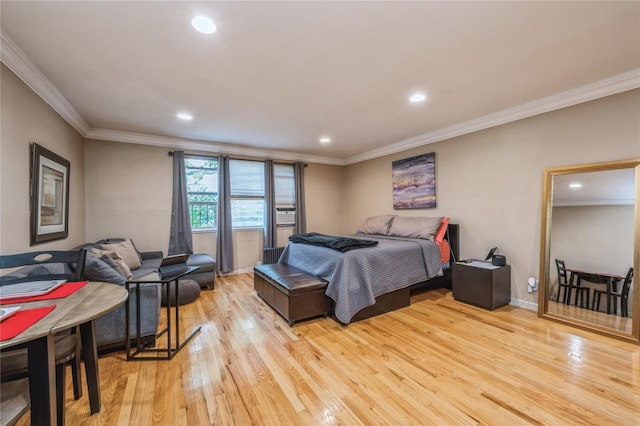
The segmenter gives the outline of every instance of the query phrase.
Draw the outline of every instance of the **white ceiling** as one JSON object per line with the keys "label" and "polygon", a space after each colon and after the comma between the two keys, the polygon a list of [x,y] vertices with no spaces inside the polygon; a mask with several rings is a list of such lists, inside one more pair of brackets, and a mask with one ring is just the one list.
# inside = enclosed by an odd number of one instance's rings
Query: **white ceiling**
{"label": "white ceiling", "polygon": [[[254,153],[282,158],[298,158],[334,164],[349,164],[640,86],[640,2],[191,2],[129,2],[1,1],[2,61],[33,88],[82,134],[91,138],[163,145],[217,152]],[[207,36],[194,31],[189,22],[197,14],[209,15],[217,25],[217,32]],[[407,97],[418,89],[428,94],[428,102],[418,105],[408,104]],[[177,111],[188,111],[196,117],[189,123],[174,118]],[[322,146],[317,138],[329,134],[334,142]]]}
{"label": "white ceiling", "polygon": [[[554,176],[553,181],[553,206],[579,206],[602,205],[635,205],[635,169],[629,168],[627,169],[611,170],[560,175]],[[581,184],[581,188],[570,188],[570,184]]]}

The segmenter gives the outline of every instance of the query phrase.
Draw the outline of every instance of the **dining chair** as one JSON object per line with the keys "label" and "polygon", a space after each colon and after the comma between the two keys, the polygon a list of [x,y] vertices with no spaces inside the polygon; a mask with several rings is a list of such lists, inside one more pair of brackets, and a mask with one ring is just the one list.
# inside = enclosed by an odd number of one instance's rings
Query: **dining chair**
{"label": "dining chair", "polygon": [[[70,282],[84,281],[86,249],[81,249],[73,251],[42,251],[0,256],[0,269],[27,267],[20,270],[14,270],[5,275],[0,277],[0,286],[20,284],[22,282],[65,279]],[[64,425],[64,407],[65,403],[64,390],[66,382],[65,373],[67,363],[71,365],[74,396],[75,401],[82,396],[81,374],[80,369],[81,358],[80,354],[81,348],[78,329],[59,333],[54,336],[54,346],[56,370],[56,389],[57,425]],[[0,382],[6,382],[21,379],[28,377],[28,356],[26,347],[0,352]]]}
{"label": "dining chair", "polygon": [[[591,287],[581,285],[584,279],[583,274],[579,274],[577,280],[575,287],[570,283],[568,299],[569,299],[570,299],[572,290],[576,290],[574,301],[574,305],[577,306],[580,304],[580,307],[589,309],[590,303],[590,293]],[[570,303],[570,300],[566,303]]]}
{"label": "dining chair", "polygon": [[556,302],[558,302],[560,298],[560,293],[562,289],[563,292],[563,303],[567,303],[567,297],[570,296],[568,274],[565,266],[565,262],[562,260],[555,259],[557,269],[558,277],[558,289],[556,298]]}
{"label": "dining chair", "polygon": [[[614,298],[613,309],[615,314],[617,314],[617,304],[618,296],[620,299],[620,309],[622,317],[629,317],[628,308],[628,298],[633,276],[633,268],[630,268],[624,280],[621,288],[619,292],[611,292],[611,296]],[[607,291],[605,290],[594,289],[594,292],[592,308],[594,310],[599,310],[601,298],[602,294],[607,295]]]}

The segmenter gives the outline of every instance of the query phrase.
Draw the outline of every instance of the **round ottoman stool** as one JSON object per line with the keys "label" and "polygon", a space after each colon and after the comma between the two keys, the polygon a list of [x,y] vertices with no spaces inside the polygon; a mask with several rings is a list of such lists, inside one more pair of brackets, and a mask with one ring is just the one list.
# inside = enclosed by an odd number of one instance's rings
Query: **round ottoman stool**
{"label": "round ottoman stool", "polygon": [[[177,305],[182,305],[190,303],[196,300],[200,294],[200,285],[195,281],[187,279],[179,280],[179,299]],[[171,281],[169,290],[171,305],[176,307],[175,294],[175,281]],[[162,284],[161,301],[162,306],[166,306],[167,302],[166,295],[166,284]]]}

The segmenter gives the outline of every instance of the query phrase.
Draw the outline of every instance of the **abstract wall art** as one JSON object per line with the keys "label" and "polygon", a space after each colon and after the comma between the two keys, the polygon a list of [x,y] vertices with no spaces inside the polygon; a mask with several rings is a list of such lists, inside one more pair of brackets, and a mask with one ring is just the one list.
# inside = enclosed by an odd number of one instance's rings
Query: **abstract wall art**
{"label": "abstract wall art", "polygon": [[432,152],[392,162],[393,202],[394,209],[415,209],[436,208],[436,203],[435,160],[435,152]]}

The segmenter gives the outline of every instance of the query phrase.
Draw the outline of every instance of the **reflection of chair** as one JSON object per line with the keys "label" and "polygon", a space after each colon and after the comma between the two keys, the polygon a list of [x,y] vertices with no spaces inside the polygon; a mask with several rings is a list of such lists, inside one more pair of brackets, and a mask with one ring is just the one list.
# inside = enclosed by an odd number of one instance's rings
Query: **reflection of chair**
{"label": "reflection of chair", "polygon": [[[631,284],[633,277],[633,268],[630,268],[623,282],[620,292],[611,292],[611,295],[614,299],[613,310],[614,308],[614,314],[617,314],[617,301],[619,296],[620,298],[621,316],[628,317],[628,298]],[[602,294],[607,295],[607,290],[594,290],[594,294],[592,308],[594,310],[599,310],[601,298]]]}
{"label": "reflection of chair", "polygon": [[558,277],[558,289],[557,293],[556,302],[558,302],[560,297],[560,291],[563,290],[563,303],[568,303],[567,296],[570,296],[569,288],[569,284],[567,272],[565,266],[565,262],[561,260],[555,259],[557,269]]}
{"label": "reflection of chair", "polygon": [[[567,299],[568,299],[567,303],[570,303],[571,292],[575,289],[576,293],[574,301],[574,305],[578,306],[578,303],[580,303],[580,307],[587,308],[588,310],[590,302],[589,300],[590,292],[590,287],[582,286],[583,275],[581,272],[578,276],[577,281],[575,287],[571,281]],[[586,295],[586,300],[584,299]]]}
{"label": "reflection of chair", "polygon": [[[4,286],[17,284],[21,282],[63,279],[69,281],[82,281],[84,277],[86,250],[82,249],[76,251],[44,251],[0,256],[0,269],[27,266],[19,270],[11,272],[4,276],[0,277],[0,285]],[[74,399],[79,399],[82,395],[80,368],[80,345],[77,330],[73,332],[60,332],[54,338],[54,346],[56,370],[56,389],[57,421],[58,425],[64,424],[64,406],[65,368],[67,363],[71,363],[73,380]],[[5,382],[28,377],[28,358],[27,349],[19,349],[3,351],[0,355],[0,381]],[[73,263],[75,270],[71,269]]]}

